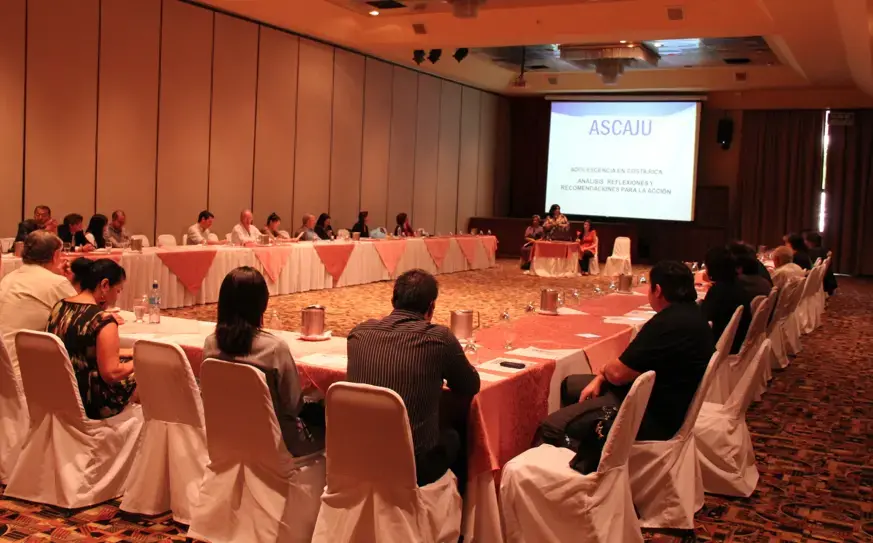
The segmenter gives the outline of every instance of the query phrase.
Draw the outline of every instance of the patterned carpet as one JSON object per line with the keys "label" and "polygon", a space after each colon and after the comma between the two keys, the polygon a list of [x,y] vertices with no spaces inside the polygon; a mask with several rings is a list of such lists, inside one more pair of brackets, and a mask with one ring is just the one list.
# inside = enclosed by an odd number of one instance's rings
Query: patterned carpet
{"label": "patterned carpet", "polygon": [[[873,281],[841,278],[840,292],[831,302],[822,329],[804,339],[804,350],[786,370],[777,373],[763,401],[752,406],[748,414],[761,477],[756,493],[749,499],[728,499],[707,495],[704,509],[698,513],[697,533],[647,533],[645,539],[660,542],[700,541],[749,543],[822,541],[827,542],[873,542],[873,397],[869,392],[873,386]],[[80,511],[65,511],[0,497],[0,541],[154,542],[184,541],[185,527],[176,524],[166,515],[148,518],[120,513],[117,501]],[[608,280],[590,278],[548,280],[522,275],[508,260],[495,269],[440,277],[441,294],[438,301],[437,320],[446,322],[449,309],[466,308],[481,310],[483,327],[495,323],[504,308],[520,315],[529,301],[537,301],[540,287],[550,286],[569,291],[577,288],[583,297],[595,297],[594,284],[608,291]],[[299,308],[318,302],[328,307],[328,325],[339,335],[345,335],[358,321],[390,312],[390,282],[288,296],[271,299],[271,309],[277,309],[286,329],[299,327]],[[215,305],[170,312],[174,315],[214,320]]]}

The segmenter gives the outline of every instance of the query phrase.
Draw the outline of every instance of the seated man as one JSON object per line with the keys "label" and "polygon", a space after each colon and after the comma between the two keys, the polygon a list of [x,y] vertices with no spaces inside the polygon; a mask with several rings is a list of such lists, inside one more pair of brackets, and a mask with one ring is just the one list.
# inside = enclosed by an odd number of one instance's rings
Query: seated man
{"label": "seated man", "polygon": [[296,239],[303,241],[315,241],[320,239],[314,228],[316,224],[316,219],[314,215],[310,214],[304,214],[302,221],[302,226],[295,234]]}
{"label": "seated man", "polygon": [[57,235],[64,243],[68,243],[72,247],[84,247],[90,245],[85,236],[83,224],[83,216],[76,213],[65,215],[62,225],[58,226]]}
{"label": "seated man", "polygon": [[625,397],[633,381],[642,373],[652,370],[656,372],[655,384],[637,435],[638,440],[670,440],[680,428],[714,351],[713,335],[696,302],[697,294],[694,287],[694,278],[689,268],[680,262],[664,261],[654,266],[650,273],[648,301],[657,314],[643,326],[639,333],[618,359],[606,364],[594,375],[573,375],[564,380],[561,387],[562,405],[569,406],[549,416],[572,420],[581,414],[606,405],[618,405]]}
{"label": "seated man", "polygon": [[126,221],[126,215],[124,211],[120,210],[116,210],[111,214],[111,219],[104,232],[104,239],[107,247],[118,248],[124,248],[130,245],[130,234],[125,227]]}
{"label": "seated man", "polygon": [[209,237],[211,233],[210,229],[214,221],[214,216],[209,210],[204,210],[199,213],[198,218],[198,222],[190,227],[187,232],[187,245],[220,245],[222,242],[218,240],[210,240]]}
{"label": "seated man", "polygon": [[15,242],[23,242],[29,233],[37,229],[43,229],[52,232],[57,232],[57,223],[52,217],[52,213],[50,207],[43,205],[39,205],[34,210],[33,215],[33,219],[28,219],[19,223],[17,234],[15,238]]}
{"label": "seated man", "polygon": [[806,243],[800,234],[792,233],[787,236],[786,241],[786,246],[792,250],[793,254],[793,262],[803,269],[806,270],[811,270],[813,262],[810,257]]}
{"label": "seated man", "polygon": [[[822,247],[822,237],[820,233],[816,232],[808,232],[805,237],[805,242],[808,248],[808,253],[810,258],[813,263],[820,258],[823,262],[827,258],[829,251]],[[823,286],[828,295],[833,295],[838,285],[833,269],[833,264],[826,271],[823,281]]]}
{"label": "seated man", "polygon": [[253,215],[251,211],[247,209],[240,213],[240,221],[232,230],[231,234],[233,242],[240,244],[255,243],[259,240],[260,232],[253,224]]}
{"label": "seated man", "polygon": [[737,282],[747,294],[753,298],[757,296],[768,296],[774,284],[769,272],[763,264],[758,260],[754,248],[742,242],[734,242],[727,247],[736,262],[737,270]]}
{"label": "seated man", "polygon": [[783,288],[788,281],[793,278],[805,278],[806,272],[796,264],[793,263],[793,253],[790,248],[784,246],[780,246],[773,251],[772,258],[775,268],[772,274],[774,285],[779,288]]}
{"label": "seated man", "polygon": [[739,268],[729,250],[725,247],[718,246],[709,250],[705,257],[705,264],[708,276],[712,284],[701,304],[701,310],[705,319],[712,323],[712,329],[714,338],[718,339],[727,327],[737,307],[743,306],[743,310],[733,342],[730,348],[730,354],[736,354],[740,351],[752,319],[751,302],[754,297],[746,291],[739,279]]}
{"label": "seated man", "polygon": [[443,379],[453,394],[467,400],[478,393],[480,385],[479,375],[468,361],[459,342],[447,327],[431,323],[438,293],[438,281],[430,274],[421,270],[410,270],[396,279],[392,301],[394,312],[380,320],[370,320],[356,326],[348,336],[348,380],[392,389],[400,395],[406,406],[412,434],[418,484],[422,486],[438,480],[451,466],[463,486],[465,475],[466,452],[462,447],[466,432],[440,428],[440,404],[443,393]]}

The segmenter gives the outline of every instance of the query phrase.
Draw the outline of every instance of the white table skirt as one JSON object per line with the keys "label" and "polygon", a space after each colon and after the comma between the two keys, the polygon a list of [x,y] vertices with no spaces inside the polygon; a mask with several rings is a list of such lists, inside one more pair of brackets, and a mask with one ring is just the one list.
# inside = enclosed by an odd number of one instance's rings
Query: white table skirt
{"label": "white table skirt", "polygon": [[[163,308],[175,308],[217,302],[220,285],[227,273],[239,266],[251,266],[263,272],[264,268],[251,248],[220,246],[198,293],[193,295],[163,263],[152,247],[141,252],[125,252],[120,259],[127,275],[127,282],[118,302],[119,308],[131,310],[135,301],[148,293],[154,280],[158,280],[161,290]],[[278,295],[391,280],[391,276],[385,267],[375,247],[375,242],[344,242],[356,244],[345,269],[337,284],[325,268],[312,242],[294,243],[276,283],[266,277],[271,295]],[[468,263],[457,242],[452,239],[442,267],[437,269],[423,239],[412,238],[406,240],[406,248],[397,265],[395,276],[416,267],[437,274],[489,268],[495,265],[495,257],[479,243],[472,265]],[[0,278],[23,264],[20,258],[3,257],[0,267]]]}
{"label": "white table skirt", "polygon": [[572,253],[569,258],[555,258],[533,257],[531,263],[531,273],[541,277],[561,278],[568,277],[575,277],[579,275],[580,271],[577,253]]}

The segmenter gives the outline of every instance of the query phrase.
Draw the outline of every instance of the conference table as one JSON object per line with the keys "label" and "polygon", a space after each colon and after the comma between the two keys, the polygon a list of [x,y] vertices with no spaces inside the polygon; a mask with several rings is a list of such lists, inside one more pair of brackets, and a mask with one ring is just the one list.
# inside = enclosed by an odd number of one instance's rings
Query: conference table
{"label": "conference table", "polygon": [[531,250],[531,265],[530,270],[532,274],[543,277],[575,277],[579,275],[580,271],[579,261],[580,257],[580,245],[576,242],[550,241],[535,241]]}
{"label": "conference table", "polygon": [[[654,314],[644,293],[646,286],[628,294],[608,294],[571,306],[562,306],[556,316],[531,313],[496,326],[479,330],[474,339],[478,349],[467,356],[478,369],[482,388],[469,407],[468,424],[468,484],[464,504],[464,534],[467,541],[500,542],[502,538],[497,497],[501,469],[511,459],[529,448],[539,425],[546,415],[560,408],[560,383],[567,375],[591,373],[620,355],[640,327]],[[320,342],[302,341],[298,332],[272,331],[287,341],[293,355],[304,386],[311,384],[323,395],[332,383],[345,379],[347,363],[345,338],[336,337]],[[134,323],[132,313],[121,312],[126,321],[120,328],[122,347],[130,347],[138,340],[145,339],[172,342],[181,346],[188,358],[195,375],[199,374],[202,361],[204,340],[214,329],[214,323],[174,318],[163,318],[160,324]],[[522,369],[500,366],[504,359],[524,364]]]}
{"label": "conference table", "polygon": [[[439,274],[489,268],[495,265],[497,239],[493,236],[444,236],[443,237],[300,242],[263,246],[195,246],[148,248],[138,251],[116,249],[89,253],[66,253],[65,258],[72,259],[84,256],[94,259],[109,258],[119,263],[126,271],[127,281],[118,303],[120,309],[131,310],[137,301],[150,291],[153,281],[158,281],[161,291],[163,308],[176,308],[217,302],[221,283],[229,271],[240,266],[251,266],[262,272],[266,278],[271,296],[390,280],[405,271],[416,268]],[[0,260],[0,278],[23,265],[21,258],[5,255]]]}

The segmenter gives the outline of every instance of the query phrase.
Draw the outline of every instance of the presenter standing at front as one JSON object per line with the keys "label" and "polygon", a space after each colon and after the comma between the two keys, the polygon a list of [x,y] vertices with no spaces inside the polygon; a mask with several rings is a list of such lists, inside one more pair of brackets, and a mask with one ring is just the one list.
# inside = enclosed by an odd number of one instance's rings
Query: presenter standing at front
{"label": "presenter standing at front", "polygon": [[543,227],[547,237],[552,240],[567,241],[571,241],[569,220],[561,212],[561,207],[557,204],[553,204],[550,208],[548,216]]}

